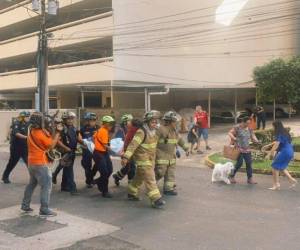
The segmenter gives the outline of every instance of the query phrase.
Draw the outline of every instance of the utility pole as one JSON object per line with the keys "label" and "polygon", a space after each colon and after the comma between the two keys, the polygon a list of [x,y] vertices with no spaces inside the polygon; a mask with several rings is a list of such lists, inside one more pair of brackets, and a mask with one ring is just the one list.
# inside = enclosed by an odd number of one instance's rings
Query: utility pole
{"label": "utility pole", "polygon": [[39,111],[43,113],[43,115],[47,115],[49,110],[49,101],[48,78],[48,40],[46,28],[46,5],[45,0],[41,0],[41,27],[39,37],[37,63],[38,84],[39,104]]}

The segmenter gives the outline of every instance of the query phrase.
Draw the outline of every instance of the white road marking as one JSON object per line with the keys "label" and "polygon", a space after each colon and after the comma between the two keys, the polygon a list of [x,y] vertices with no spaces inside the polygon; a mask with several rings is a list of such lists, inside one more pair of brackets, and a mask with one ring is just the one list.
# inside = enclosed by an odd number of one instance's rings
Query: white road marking
{"label": "white road marking", "polygon": [[[50,217],[46,220],[66,225],[65,227],[55,230],[25,238],[19,237],[13,234],[0,230],[0,249],[19,250],[51,250],[70,246],[79,241],[86,240],[98,236],[108,235],[115,231],[121,229],[117,227],[97,221],[93,221],[72,215],[62,211],[55,211],[59,214],[55,217]],[[21,211],[19,206],[4,208],[0,210],[0,221],[18,218],[24,215]],[[33,216],[38,216],[39,206],[37,205],[33,205],[34,212],[29,215]]]}

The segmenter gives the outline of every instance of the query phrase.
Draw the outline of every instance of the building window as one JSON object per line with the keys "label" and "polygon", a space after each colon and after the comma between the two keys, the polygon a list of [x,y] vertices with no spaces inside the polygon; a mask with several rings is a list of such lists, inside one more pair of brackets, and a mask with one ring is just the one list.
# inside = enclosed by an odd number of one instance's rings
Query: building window
{"label": "building window", "polygon": [[102,95],[99,91],[98,93],[85,93],[84,102],[84,106],[88,108],[101,108],[102,106]]}

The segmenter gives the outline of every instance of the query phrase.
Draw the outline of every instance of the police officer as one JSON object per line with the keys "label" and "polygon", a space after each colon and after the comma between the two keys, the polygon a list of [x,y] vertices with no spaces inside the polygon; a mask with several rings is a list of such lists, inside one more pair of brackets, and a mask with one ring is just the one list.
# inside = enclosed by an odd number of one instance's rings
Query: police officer
{"label": "police officer", "polygon": [[122,157],[122,166],[126,166],[132,158],[136,164],[136,172],[135,176],[128,186],[128,200],[139,201],[139,192],[141,187],[143,183],[145,183],[146,191],[149,198],[151,202],[152,208],[163,208],[165,202],[163,201],[155,179],[155,174],[154,170],[155,164],[156,150],[158,141],[157,126],[160,115],[159,111],[150,111],[145,114],[144,119],[144,124],[142,128],[138,129],[135,135],[132,140],[128,146],[126,151]]}
{"label": "police officer", "polygon": [[77,131],[74,125],[74,120],[76,116],[73,112],[67,111],[62,114],[63,125],[64,127],[61,133],[61,139],[58,143],[58,146],[62,149],[63,153],[62,159],[61,159],[60,163],[53,174],[52,179],[55,184],[57,175],[62,168],[63,170],[63,175],[61,185],[61,191],[68,192],[72,195],[76,195],[78,194],[75,181],[74,180],[74,172],[73,167],[75,159],[75,154],[77,146],[77,139],[78,141]]}
{"label": "police officer", "polygon": [[189,154],[189,147],[179,135],[176,129],[177,123],[179,120],[176,113],[172,111],[168,111],[163,117],[164,124],[160,126],[158,131],[159,137],[156,154],[156,164],[155,168],[156,180],[158,181],[163,178],[164,180],[164,195],[177,195],[177,191],[175,189],[175,181],[176,159],[176,153],[175,155],[177,145],[178,145],[185,150],[187,157]]}
{"label": "police officer", "polygon": [[[90,141],[93,141],[93,137],[95,133],[99,128],[99,127],[96,123],[97,118],[96,114],[91,112],[87,112],[84,116],[85,125],[80,129],[79,138],[80,143],[84,142],[81,140],[86,139]],[[82,152],[82,157],[81,164],[85,171],[86,182],[87,188],[91,188],[93,187],[92,182],[97,170],[95,167],[93,170],[93,155],[87,148],[83,147]]]}
{"label": "police officer", "polygon": [[9,160],[2,177],[2,181],[6,184],[10,184],[9,176],[10,174],[17,164],[20,158],[22,158],[25,164],[27,165],[28,151],[27,144],[27,140],[28,128],[30,116],[30,112],[26,111],[21,111],[18,118],[15,122],[14,121],[11,127],[10,144],[10,156]]}

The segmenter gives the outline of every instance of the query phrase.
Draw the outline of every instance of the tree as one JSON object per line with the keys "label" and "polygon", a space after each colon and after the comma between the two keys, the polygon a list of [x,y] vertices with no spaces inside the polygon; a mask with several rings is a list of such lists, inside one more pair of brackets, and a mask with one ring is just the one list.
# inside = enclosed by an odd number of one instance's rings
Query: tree
{"label": "tree", "polygon": [[273,100],[285,102],[290,104],[295,105],[300,102],[300,57],[294,57],[286,61],[280,58],[273,60],[265,65],[261,66],[255,68],[253,74],[253,78],[255,82],[258,89],[258,95],[260,102],[271,101]]}

